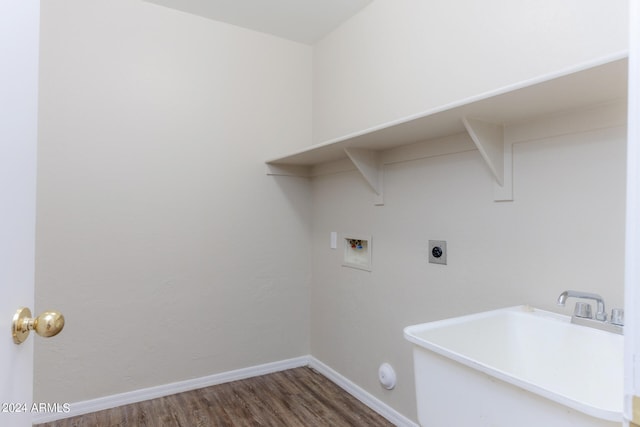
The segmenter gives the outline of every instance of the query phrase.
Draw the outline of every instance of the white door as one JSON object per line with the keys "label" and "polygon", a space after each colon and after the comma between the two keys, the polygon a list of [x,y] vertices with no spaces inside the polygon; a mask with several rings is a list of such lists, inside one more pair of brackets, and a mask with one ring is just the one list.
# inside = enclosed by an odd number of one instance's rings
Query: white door
{"label": "white door", "polygon": [[0,291],[0,425],[16,427],[31,426],[31,408],[33,381],[33,334],[21,345],[14,344],[11,331],[12,317],[21,305],[33,309],[34,295],[35,199],[36,167],[38,62],[39,42],[39,0],[0,0]]}
{"label": "white door", "polygon": [[629,30],[630,34],[629,51],[629,97],[628,120],[627,169],[627,207],[625,261],[625,414],[625,420],[640,425],[640,245],[640,0],[629,0],[630,12]]}

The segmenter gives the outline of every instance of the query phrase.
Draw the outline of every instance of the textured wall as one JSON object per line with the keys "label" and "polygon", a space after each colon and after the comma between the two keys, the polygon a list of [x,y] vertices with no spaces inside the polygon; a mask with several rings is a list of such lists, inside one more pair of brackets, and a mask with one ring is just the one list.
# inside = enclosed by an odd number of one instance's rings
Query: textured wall
{"label": "textured wall", "polygon": [[[563,289],[576,288],[602,293],[611,306],[623,305],[625,112],[618,108],[615,121],[594,130],[588,117],[578,115],[568,120],[579,125],[565,135],[548,135],[545,130],[554,122],[538,122],[532,138],[514,145],[514,202],[494,203],[492,197],[493,180],[478,151],[472,151],[385,166],[385,206],[373,207],[371,190],[355,171],[317,177],[313,182],[313,281],[311,301],[312,354],[407,416],[415,417],[411,347],[402,337],[402,328],[411,324],[521,303],[557,310],[554,301]],[[457,1],[377,0],[316,45],[314,51],[313,142],[321,142],[406,117],[516,83],[627,50],[627,1]],[[373,235],[373,269],[371,273],[341,267],[342,252],[328,249],[330,231]],[[448,240],[449,265],[444,267],[426,263],[428,239]],[[398,370],[398,388],[386,391],[377,382],[377,367],[387,360]]]}
{"label": "textured wall", "polygon": [[476,95],[627,49],[627,0],[518,0],[458,1],[376,0],[358,14],[317,44],[314,49],[314,142],[321,142],[375,126]]}
{"label": "textured wall", "polygon": [[[575,118],[585,129],[565,135],[544,135],[514,145],[514,203],[493,203],[491,177],[477,150],[401,163],[385,167],[385,207],[373,207],[367,184],[354,172],[317,177],[310,185],[302,179],[264,177],[263,159],[312,143],[317,142],[376,125],[626,49],[626,2],[597,0],[557,2],[470,2],[377,0],[313,48],[295,44],[141,2],[60,0],[42,4],[42,34],[36,286],[36,310],[54,307],[68,315],[68,329],[53,341],[38,340],[36,350],[36,401],[78,401],[310,353],[411,418],[415,413],[410,347],[402,338],[402,327],[414,323],[512,304],[529,303],[550,309],[561,289],[576,288],[602,292],[612,306],[621,306],[624,197],[624,130],[618,122],[593,128],[586,117]],[[372,273],[340,267],[340,252],[328,249],[329,231],[372,234],[374,268]],[[426,240],[435,238],[449,241],[449,266],[426,264]],[[377,384],[376,369],[382,361],[391,362],[399,372],[399,388],[387,392]],[[609,248],[604,257],[596,253],[602,246]]]}
{"label": "textured wall", "polygon": [[311,48],[139,1],[107,1],[61,0],[42,4],[42,26],[36,274],[36,309],[59,308],[68,317],[65,331],[53,341],[38,340],[36,355],[36,401],[74,402],[309,354],[308,298],[310,253],[308,238],[309,195],[307,181],[278,179],[264,175],[264,158],[310,143]]}
{"label": "textured wall", "polygon": [[[624,232],[625,126],[615,126],[566,135],[539,138],[514,144],[514,202],[493,202],[493,178],[477,150],[398,163],[385,166],[385,206],[373,206],[371,189],[356,171],[323,176],[313,180],[314,222],[313,283],[311,297],[311,342],[313,355],[408,417],[416,417],[411,345],[403,339],[402,329],[409,325],[513,305],[526,304],[570,315],[573,301],[564,310],[555,305],[556,297],[567,288],[601,293],[610,307],[623,307]],[[341,267],[343,251],[329,249],[329,233],[372,235],[372,272]],[[391,363],[397,371],[398,387],[388,392],[378,383],[377,370],[382,362]],[[447,266],[427,263],[429,239],[447,241]]]}

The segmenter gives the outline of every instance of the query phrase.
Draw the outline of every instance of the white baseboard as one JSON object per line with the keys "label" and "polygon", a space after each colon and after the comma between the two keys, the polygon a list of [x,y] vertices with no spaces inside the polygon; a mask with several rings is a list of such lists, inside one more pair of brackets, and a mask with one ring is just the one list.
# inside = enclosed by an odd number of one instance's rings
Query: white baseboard
{"label": "white baseboard", "polygon": [[285,370],[309,365],[309,355],[299,357],[216,374],[204,377],[188,380],[122,393],[70,404],[68,412],[36,413],[32,420],[34,424],[45,423],[121,406],[206,387],[267,374]]}
{"label": "white baseboard", "polygon": [[197,389],[295,368],[305,366],[309,366],[325,376],[366,405],[397,426],[402,427],[419,427],[417,424],[378,399],[328,366],[311,356],[307,355],[294,358],[216,374],[200,378],[162,385],[104,397],[70,404],[68,412],[38,413],[34,414],[33,420],[34,424],[50,422],[94,412]]}
{"label": "white baseboard", "polygon": [[336,371],[312,356],[309,356],[309,366],[316,370],[366,405],[395,425],[399,427],[419,427],[419,424],[408,418],[377,398]]}

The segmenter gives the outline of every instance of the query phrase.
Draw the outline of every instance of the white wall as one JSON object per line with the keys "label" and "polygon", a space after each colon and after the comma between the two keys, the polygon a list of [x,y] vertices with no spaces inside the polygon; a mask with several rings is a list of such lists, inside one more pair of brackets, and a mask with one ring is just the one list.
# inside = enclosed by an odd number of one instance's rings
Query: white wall
{"label": "white wall", "polygon": [[491,0],[485,1],[463,0],[452,1],[394,0],[375,0],[358,14],[317,44],[314,49],[314,142],[321,142],[424,111],[472,96],[626,49],[627,45],[627,2],[623,0]]}
{"label": "white wall", "polygon": [[36,311],[52,307],[65,313],[68,325],[58,338],[37,341],[35,401],[74,402],[309,354],[309,291],[310,249],[307,242],[310,199],[307,181],[266,178],[263,160],[276,151],[286,151],[311,143],[311,48],[139,1],[121,0],[102,1],[60,0],[42,3],[42,24],[37,233]]}
{"label": "white wall", "polygon": [[[315,177],[313,183],[313,281],[311,297],[311,348],[314,356],[409,417],[416,417],[411,348],[401,335],[407,325],[495,308],[526,303],[570,315],[571,307],[557,308],[554,300],[564,289],[580,289],[603,294],[610,308],[623,306],[625,114],[619,104],[602,107],[602,117],[612,117],[611,122],[593,123],[592,112],[579,112],[567,119],[576,126],[565,133],[549,134],[554,117],[541,118],[508,130],[514,144],[514,202],[493,202],[493,178],[476,150],[385,166],[385,206],[373,206],[371,190],[356,171]],[[623,1],[459,1],[377,0],[322,41],[314,48],[314,142],[320,142],[415,114],[517,82],[627,50],[627,4]],[[329,249],[330,231],[373,235],[373,272],[341,268],[342,251]],[[427,264],[428,239],[448,240],[448,266]],[[399,378],[396,390],[386,391],[377,382],[377,367],[386,360],[396,368]],[[518,139],[518,131],[531,126],[533,137]]]}
{"label": "white wall", "polygon": [[[403,338],[402,329],[409,325],[513,305],[526,304],[570,315],[572,302],[563,310],[554,303],[562,290],[575,289],[601,293],[610,308],[623,306],[625,126],[606,127],[570,135],[543,137],[514,144],[514,202],[493,202],[493,178],[477,150],[393,164],[385,167],[385,206],[373,206],[371,190],[356,171],[318,177],[313,180],[313,237],[314,241],[313,282],[311,297],[311,349],[314,356],[407,416],[416,417],[411,347]],[[372,272],[341,267],[342,251],[329,249],[329,234],[337,230],[341,239],[348,232],[372,236]],[[398,387],[392,391],[384,390],[377,381],[377,368],[383,362],[390,362],[398,373]],[[447,240],[448,264],[444,266],[427,263],[429,239]]]}
{"label": "white wall", "polygon": [[[601,292],[611,306],[622,306],[624,130],[618,122],[590,128],[587,117],[577,119],[586,129],[569,135],[545,135],[515,144],[514,203],[492,202],[492,178],[477,150],[386,166],[384,207],[373,207],[369,188],[355,171],[318,177],[311,184],[292,178],[264,177],[263,159],[310,143],[320,141],[367,128],[541,74],[626,49],[626,1],[512,2],[497,0],[472,2],[377,0],[313,48],[303,46],[141,2],[60,0],[43,4],[36,291],[36,309],[58,308],[68,317],[67,329],[53,341],[38,340],[36,354],[36,400],[73,402],[310,353],[411,418],[415,413],[410,347],[402,338],[402,326],[510,304],[529,303],[553,310],[557,294],[568,287]],[[373,234],[373,273],[340,267],[340,252],[328,249],[329,231]],[[426,264],[426,241],[435,238],[449,241],[449,266]],[[398,389],[386,392],[376,381],[377,366],[390,361],[399,373]]]}

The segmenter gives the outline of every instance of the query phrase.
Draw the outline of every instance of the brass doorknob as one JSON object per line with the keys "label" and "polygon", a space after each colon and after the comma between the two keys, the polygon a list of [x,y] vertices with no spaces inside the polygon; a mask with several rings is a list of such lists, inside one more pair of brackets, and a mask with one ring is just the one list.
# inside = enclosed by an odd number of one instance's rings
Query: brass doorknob
{"label": "brass doorknob", "polygon": [[17,310],[13,318],[12,329],[13,340],[15,344],[20,344],[27,339],[31,330],[35,330],[37,334],[43,337],[53,337],[62,331],[65,323],[64,317],[61,313],[54,311],[48,311],[43,313],[36,318],[32,318],[31,310],[24,307]]}

